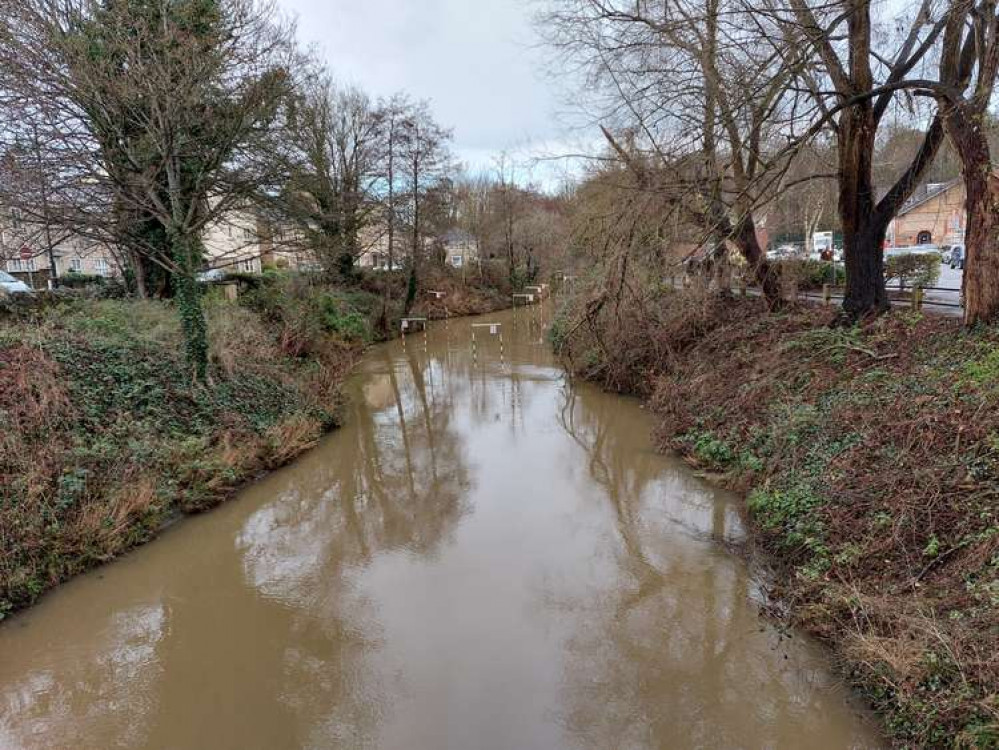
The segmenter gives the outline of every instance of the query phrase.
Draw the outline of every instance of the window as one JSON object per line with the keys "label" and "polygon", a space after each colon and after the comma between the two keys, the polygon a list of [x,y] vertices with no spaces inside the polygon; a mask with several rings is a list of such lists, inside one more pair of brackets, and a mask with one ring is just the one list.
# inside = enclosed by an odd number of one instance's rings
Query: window
{"label": "window", "polygon": [[22,271],[22,264],[20,259],[17,258],[9,260],[8,266],[10,271],[17,272]]}
{"label": "window", "polygon": [[452,255],[452,265],[457,268],[461,267],[463,264],[463,255]]}
{"label": "window", "polygon": [[921,245],[924,244],[930,244],[932,241],[932,236],[931,232],[925,230],[918,233],[916,242]]}
{"label": "window", "polygon": [[70,262],[70,270],[75,273],[82,273],[82,259],[79,257],[73,257]]}
{"label": "window", "polygon": [[255,269],[254,265],[254,261],[251,257],[242,261],[242,270],[245,272],[252,273]]}
{"label": "window", "polygon": [[15,230],[21,228],[22,215],[22,211],[18,208],[11,208],[11,220],[12,226]]}
{"label": "window", "polygon": [[102,258],[98,258],[95,263],[96,273],[101,276],[109,276],[109,265],[106,259]]}

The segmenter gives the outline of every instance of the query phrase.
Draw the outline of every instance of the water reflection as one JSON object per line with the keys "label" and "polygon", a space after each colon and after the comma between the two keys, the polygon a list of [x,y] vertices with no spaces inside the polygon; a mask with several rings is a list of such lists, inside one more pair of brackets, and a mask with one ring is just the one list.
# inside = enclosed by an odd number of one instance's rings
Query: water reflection
{"label": "water reflection", "polygon": [[352,384],[345,426],[309,455],[242,492],[239,501],[172,529],[161,539],[95,575],[80,578],[0,629],[0,748],[138,748],[272,750],[276,748],[378,748],[382,750],[505,750],[520,748],[863,747],[877,745],[804,644],[779,645],[754,614],[752,581],[718,541],[739,539],[743,532],[731,498],[708,490],[681,466],[651,451],[648,420],[635,403],[566,383],[545,344],[545,309],[535,308],[488,317],[500,327],[473,340],[468,320],[372,350]]}
{"label": "water reflection", "polygon": [[603,394],[566,388],[559,421],[585,456],[588,473],[610,510],[616,532],[603,573],[582,596],[559,599],[558,592],[548,592],[548,600],[571,624],[565,667],[565,710],[561,717],[579,748],[799,747],[806,736],[811,747],[858,748],[877,746],[867,729],[847,721],[829,722],[829,710],[848,716],[847,695],[824,674],[818,654],[806,644],[787,641],[760,620],[752,603],[754,586],[743,565],[706,541],[739,539],[743,532],[734,504],[722,494],[711,492],[678,466],[664,472],[660,457],[650,456],[624,422],[619,405]]}
{"label": "water reflection", "polygon": [[155,685],[162,673],[158,652],[166,632],[167,612],[161,603],[131,607],[109,615],[102,630],[88,634],[94,639],[81,654],[78,649],[79,644],[61,639],[52,633],[45,652],[32,654],[37,658],[31,668],[16,672],[0,669],[2,680],[2,702],[0,706],[0,748],[38,747],[73,747],[77,741],[77,722],[81,705],[85,707],[85,716],[106,718],[108,735],[117,738],[111,747],[142,747],[147,737],[147,726],[141,718],[156,710],[158,696]]}

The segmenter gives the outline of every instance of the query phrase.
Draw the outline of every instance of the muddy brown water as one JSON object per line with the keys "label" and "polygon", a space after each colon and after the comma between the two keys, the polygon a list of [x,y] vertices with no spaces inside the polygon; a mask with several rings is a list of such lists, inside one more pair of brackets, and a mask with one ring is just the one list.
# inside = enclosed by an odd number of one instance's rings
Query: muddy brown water
{"label": "muddy brown water", "polygon": [[[285,748],[377,748],[387,750],[497,750],[749,748],[880,748],[873,725],[828,670],[824,654],[799,636],[784,637],[758,615],[759,589],[742,561],[723,544],[743,537],[736,498],[709,487],[676,460],[652,451],[649,418],[636,402],[567,382],[544,341],[545,309],[536,307],[443,325],[372,350],[351,382],[346,424],[308,455],[241,492],[238,498],[212,513],[176,524],[158,540],[101,570],[70,582],[0,628],[0,746],[3,750],[145,748],[180,750],[281,750]],[[471,324],[501,322],[495,334],[478,327],[473,345]]]}

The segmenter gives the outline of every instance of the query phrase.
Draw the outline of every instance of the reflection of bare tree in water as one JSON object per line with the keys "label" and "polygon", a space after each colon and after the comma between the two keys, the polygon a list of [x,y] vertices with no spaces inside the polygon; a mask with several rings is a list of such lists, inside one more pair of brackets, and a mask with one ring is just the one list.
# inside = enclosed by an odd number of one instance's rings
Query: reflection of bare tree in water
{"label": "reflection of bare tree in water", "polygon": [[[807,683],[809,678],[774,652],[748,599],[750,583],[741,565],[704,537],[725,537],[726,509],[721,500],[706,509],[703,489],[694,504],[697,512],[671,506],[688,504],[697,489],[648,449],[645,424],[634,409],[622,409],[620,400],[586,387],[578,392],[568,385],[560,415],[561,426],[585,454],[588,473],[610,508],[615,527],[612,553],[597,582],[583,596],[558,603],[571,624],[567,650],[563,720],[569,734],[580,746],[605,749],[704,747],[798,747],[802,737],[825,731],[822,695]],[[691,525],[701,525],[701,534],[690,534]],[[673,522],[675,515],[688,520],[684,525]]]}
{"label": "reflection of bare tree in water", "polygon": [[[278,600],[285,613],[286,634],[273,640],[281,648],[286,685],[281,694],[301,719],[312,724],[312,738],[338,738],[352,746],[374,741],[383,710],[384,686],[370,684],[375,675],[363,665],[363,657],[379,644],[378,612],[355,587],[356,573],[377,556],[399,550],[420,555],[433,555],[462,518],[469,483],[468,472],[456,434],[450,427],[447,404],[437,405],[427,392],[427,374],[412,355],[393,361],[389,347],[382,347],[381,369],[391,394],[390,404],[373,405],[363,398],[352,398],[345,426],[330,443],[320,462],[310,461],[301,478],[288,483],[288,487],[247,521],[240,539],[247,578],[265,598]],[[295,643],[295,648],[285,651],[283,643]]]}

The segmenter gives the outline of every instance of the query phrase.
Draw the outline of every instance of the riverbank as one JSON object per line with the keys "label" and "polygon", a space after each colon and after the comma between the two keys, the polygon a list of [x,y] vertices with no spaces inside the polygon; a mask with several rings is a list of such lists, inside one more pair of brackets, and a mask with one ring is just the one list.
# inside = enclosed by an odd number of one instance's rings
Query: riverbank
{"label": "riverbank", "polygon": [[747,507],[760,540],[780,571],[777,596],[786,603],[793,621],[832,645],[844,671],[883,715],[887,731],[900,747],[999,748],[999,503],[999,330],[988,327],[968,333],[954,320],[898,312],[857,329],[829,329],[833,309],[797,308],[767,314],[756,300],[727,300],[689,290],[643,304],[590,306],[590,316],[566,311],[552,336],[575,372],[615,390],[646,396],[657,417],[659,444],[720,475],[727,486],[747,493]]}
{"label": "riverbank", "polygon": [[[536,306],[433,326],[417,341],[390,341],[368,350],[345,385],[344,424],[305,455],[238,492],[238,500],[171,528],[123,561],[69,582],[0,629],[0,705],[11,706],[3,721],[4,748],[102,750],[112,746],[265,750],[293,745],[364,747],[401,750],[546,748],[772,748],[776,750],[882,750],[884,744],[829,670],[823,650],[760,619],[755,578],[744,561],[719,549],[717,540],[743,540],[738,497],[706,484],[676,458],[653,451],[650,414],[637,403],[583,383],[568,383],[542,334],[548,311]],[[471,325],[498,324],[496,336]]]}
{"label": "riverbank", "polygon": [[[343,381],[367,345],[399,329],[394,319],[380,320],[381,297],[365,288],[297,290],[266,282],[242,291],[239,302],[227,302],[218,290],[206,297],[211,349],[210,384],[192,387],[183,359],[182,340],[177,313],[169,302],[81,298],[70,298],[0,320],[0,549],[0,618],[31,604],[56,584],[107,561],[152,538],[176,516],[212,509],[250,480],[297,457],[337,423]],[[495,291],[440,279],[453,303],[447,315],[483,313],[504,306],[506,297]],[[443,316],[442,301],[419,299],[412,314]]]}

